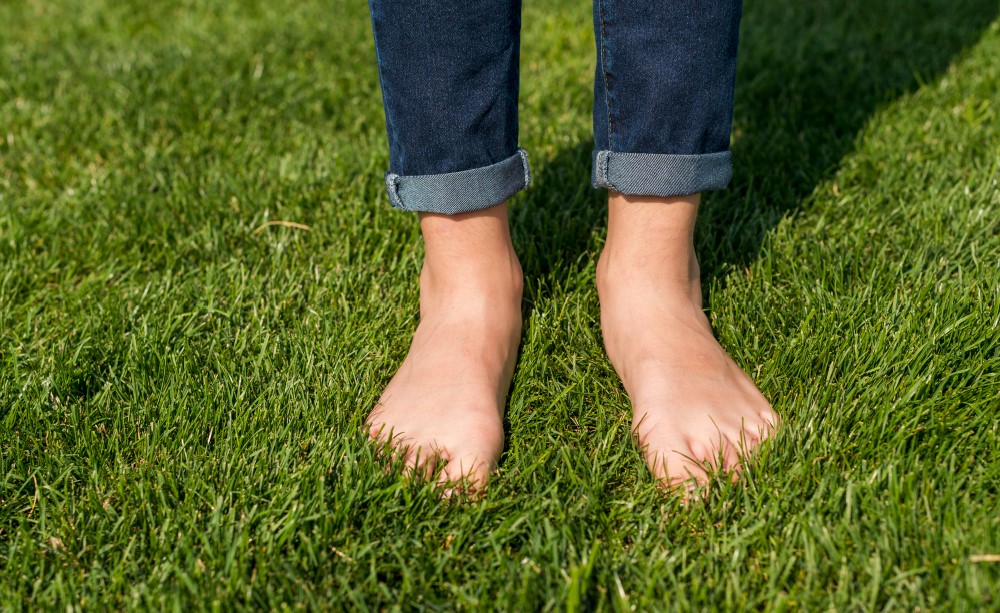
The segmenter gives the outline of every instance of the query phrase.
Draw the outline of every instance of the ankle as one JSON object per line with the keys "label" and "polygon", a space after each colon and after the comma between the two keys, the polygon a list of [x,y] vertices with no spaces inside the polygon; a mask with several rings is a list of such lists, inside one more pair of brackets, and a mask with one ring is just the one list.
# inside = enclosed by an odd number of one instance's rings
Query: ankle
{"label": "ankle", "polygon": [[701,294],[700,281],[697,276],[691,277],[689,273],[680,271],[680,267],[672,266],[660,268],[649,266],[648,263],[632,264],[622,258],[616,259],[603,254],[598,262],[596,273],[596,282],[598,293],[602,306],[610,306],[614,304],[673,305],[677,307],[685,307],[690,304],[701,309]]}
{"label": "ankle", "polygon": [[599,294],[606,297],[617,297],[626,294],[640,300],[653,298],[659,302],[675,297],[679,300],[692,301],[700,310],[701,304],[700,271],[693,243],[694,228],[699,200],[699,195],[665,198],[629,196],[612,193],[609,197],[609,218],[607,240],[597,265],[597,282]]}
{"label": "ankle", "polygon": [[421,300],[429,299],[442,300],[452,304],[473,304],[477,302],[497,308],[503,305],[520,304],[523,288],[523,272],[516,257],[504,260],[503,254],[495,253],[494,262],[444,261],[430,261],[425,259],[420,275]]}
{"label": "ankle", "polygon": [[421,291],[447,294],[494,295],[498,298],[512,296],[520,299],[523,282],[523,274],[511,241],[505,203],[484,210],[450,216],[435,214],[421,214],[420,222],[425,246],[425,256],[421,274]]}

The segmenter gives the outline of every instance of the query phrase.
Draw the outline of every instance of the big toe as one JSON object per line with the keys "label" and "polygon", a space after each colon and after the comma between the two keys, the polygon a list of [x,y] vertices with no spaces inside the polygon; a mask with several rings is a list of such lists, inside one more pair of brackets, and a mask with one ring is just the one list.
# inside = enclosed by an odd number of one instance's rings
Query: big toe
{"label": "big toe", "polygon": [[495,463],[482,453],[469,453],[460,455],[453,455],[440,471],[439,482],[444,496],[449,497],[455,494],[468,494],[472,495],[481,493],[486,487],[490,473]]}
{"label": "big toe", "polygon": [[421,445],[411,444],[398,451],[402,456],[405,473],[418,479],[426,480],[431,478],[440,464],[447,460],[447,456],[433,443]]}
{"label": "big toe", "polygon": [[742,452],[732,441],[720,437],[715,443],[709,444],[701,440],[684,439],[680,438],[657,441],[645,447],[646,460],[653,475],[668,489],[691,490],[707,483],[712,473],[718,471],[728,473],[731,479],[737,479],[741,471]]}
{"label": "big toe", "polygon": [[648,466],[656,479],[664,486],[670,489],[690,489],[708,481],[708,458],[683,441],[664,442],[646,445],[644,452]]}

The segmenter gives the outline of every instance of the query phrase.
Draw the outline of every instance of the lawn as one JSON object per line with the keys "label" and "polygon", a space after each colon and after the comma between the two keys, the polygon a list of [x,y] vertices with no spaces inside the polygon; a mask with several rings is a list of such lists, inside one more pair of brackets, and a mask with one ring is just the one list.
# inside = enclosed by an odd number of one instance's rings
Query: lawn
{"label": "lawn", "polygon": [[0,609],[329,609],[704,610],[1000,609],[1000,7],[995,0],[762,0],[746,3],[733,134],[735,176],[730,189],[707,196],[698,230],[707,306],[718,337],[784,416],[784,429],[751,460],[741,484],[715,483],[707,499],[686,506],[657,488],[630,440],[628,401],[602,350],[594,270],[605,232],[603,194],[589,187],[593,43],[589,2],[527,1],[522,44],[521,143],[530,153],[536,182],[511,202],[513,237],[526,272],[524,344],[506,412],[507,443],[498,474],[482,501],[442,501],[433,489],[385,469],[361,434],[362,420],[404,354],[417,317],[415,281],[422,255],[417,218],[389,207],[382,178],[388,158],[367,6],[357,1],[173,0],[0,0]]}

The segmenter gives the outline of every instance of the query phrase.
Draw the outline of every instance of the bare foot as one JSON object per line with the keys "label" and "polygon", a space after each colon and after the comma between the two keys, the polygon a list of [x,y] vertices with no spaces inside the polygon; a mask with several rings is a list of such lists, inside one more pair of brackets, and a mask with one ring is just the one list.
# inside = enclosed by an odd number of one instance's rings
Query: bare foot
{"label": "bare foot", "polygon": [[779,419],[748,375],[733,361],[715,339],[701,305],[700,273],[693,245],[693,232],[699,195],[671,198],[636,197],[610,194],[608,238],[597,269],[602,325],[607,352],[633,404],[633,431],[655,476],[667,487],[705,483],[708,468],[739,472],[741,458],[773,431]]}
{"label": "bare foot", "polygon": [[471,490],[483,488],[503,448],[502,413],[514,368],[521,327],[522,272],[510,240],[505,204],[485,210],[453,216],[421,213],[421,227],[427,251],[420,277],[420,320],[408,354],[367,419],[370,436],[402,455],[407,468],[427,478],[440,468],[439,482],[450,487],[461,481]]}

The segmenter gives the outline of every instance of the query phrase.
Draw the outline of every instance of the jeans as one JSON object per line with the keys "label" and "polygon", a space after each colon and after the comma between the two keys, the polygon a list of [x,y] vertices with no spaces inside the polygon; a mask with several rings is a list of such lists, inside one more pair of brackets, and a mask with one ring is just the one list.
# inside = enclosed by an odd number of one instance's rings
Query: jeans
{"label": "jeans", "polygon": [[[531,182],[527,153],[518,147],[518,116],[520,0],[369,0],[390,151],[390,170],[384,175],[390,202],[398,209],[453,214],[499,205]],[[632,195],[667,196],[685,195],[727,187],[733,171],[729,149],[741,0],[594,0],[593,10],[596,51],[593,116],[594,142],[592,186]]]}

